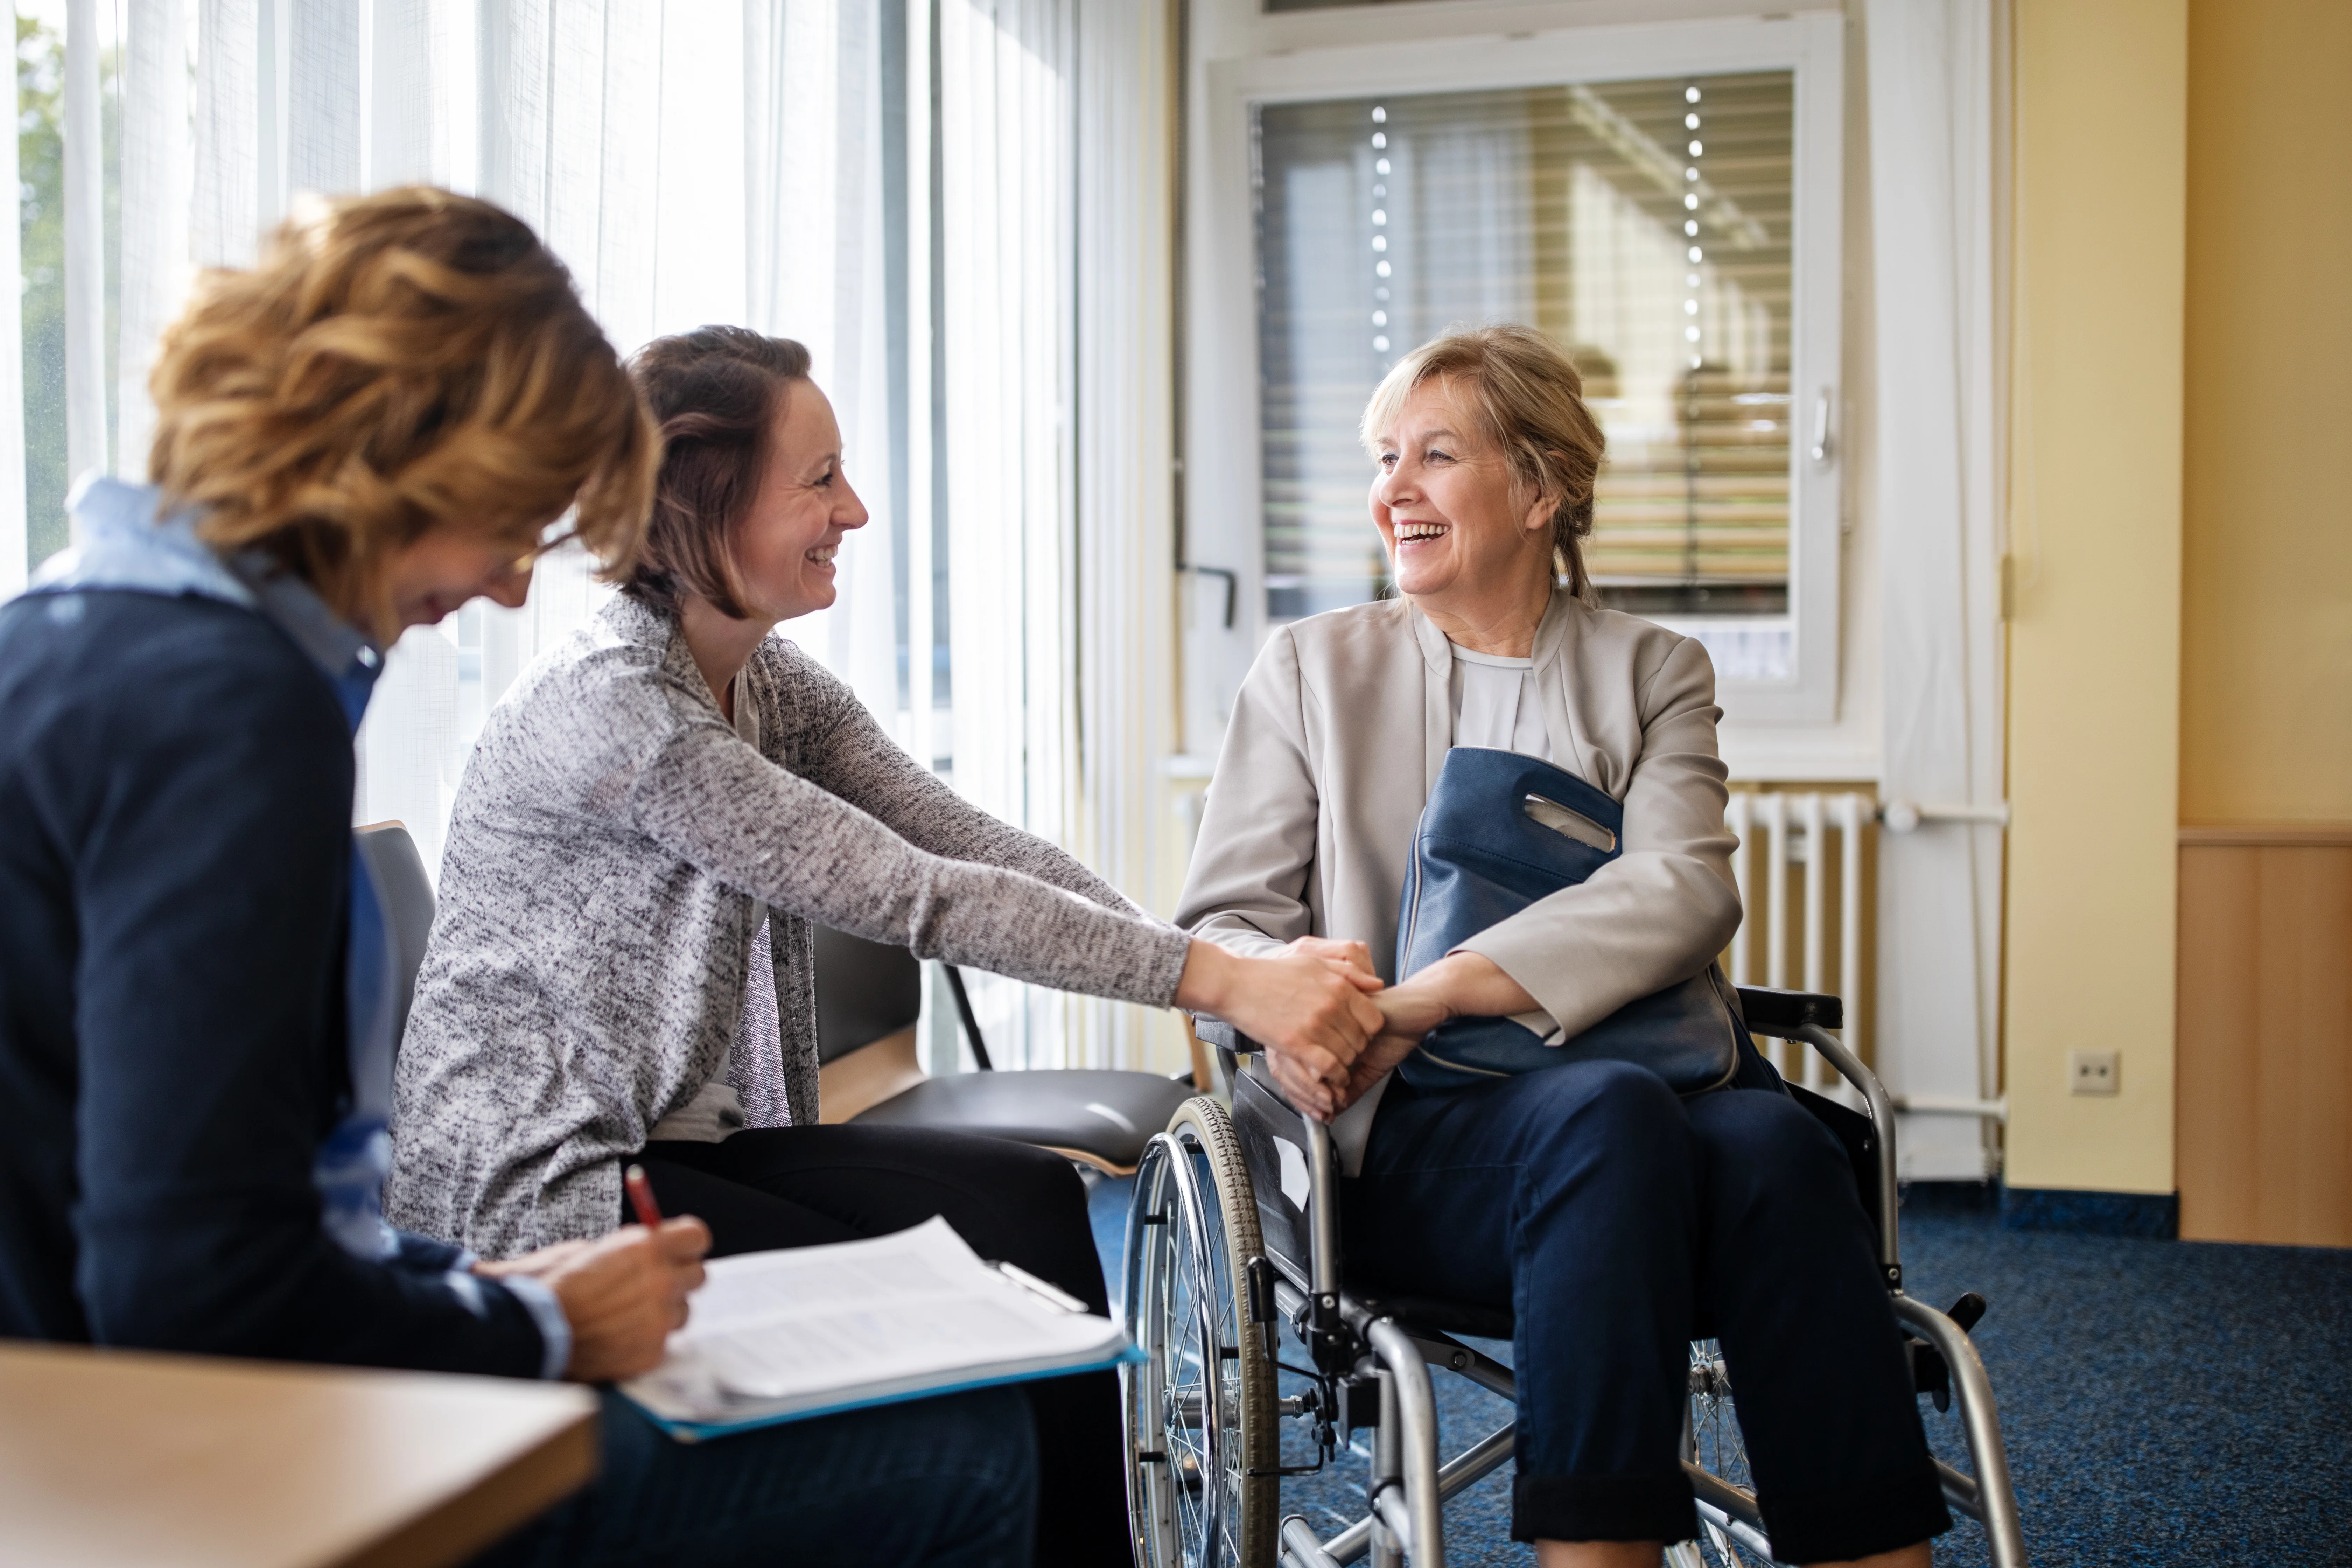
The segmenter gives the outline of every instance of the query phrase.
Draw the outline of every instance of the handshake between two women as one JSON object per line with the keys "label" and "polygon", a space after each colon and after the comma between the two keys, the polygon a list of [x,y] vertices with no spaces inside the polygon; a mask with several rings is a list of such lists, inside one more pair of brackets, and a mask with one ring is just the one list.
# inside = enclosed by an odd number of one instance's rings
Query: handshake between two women
{"label": "handshake between two women", "polygon": [[1494,962],[1474,952],[1455,952],[1393,986],[1380,979],[1364,942],[1306,936],[1266,956],[1244,957],[1194,938],[1175,998],[1179,1007],[1220,1017],[1264,1047],[1275,1079],[1290,1103],[1308,1116],[1327,1122],[1351,1105],[1417,1047],[1427,1033],[1454,1016],[1510,1016],[1535,1008],[1535,999]]}

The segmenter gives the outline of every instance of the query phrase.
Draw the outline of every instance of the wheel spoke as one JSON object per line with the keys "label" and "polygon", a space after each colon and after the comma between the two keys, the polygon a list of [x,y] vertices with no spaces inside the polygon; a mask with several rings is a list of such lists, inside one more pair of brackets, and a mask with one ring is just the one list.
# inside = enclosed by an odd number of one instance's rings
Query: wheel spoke
{"label": "wheel spoke", "polygon": [[[1754,1483],[1738,1420],[1729,1374],[1717,1341],[1695,1341],[1691,1348],[1690,1429],[1694,1462],[1719,1479],[1752,1493]],[[1722,1568],[1755,1568],[1761,1563],[1721,1529],[1706,1523],[1703,1538]]]}

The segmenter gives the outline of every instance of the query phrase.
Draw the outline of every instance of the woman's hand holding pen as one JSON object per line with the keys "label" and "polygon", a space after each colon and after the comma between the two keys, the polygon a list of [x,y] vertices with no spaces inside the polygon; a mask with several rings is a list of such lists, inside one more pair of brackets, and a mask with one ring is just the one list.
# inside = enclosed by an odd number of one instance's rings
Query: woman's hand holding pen
{"label": "woman's hand holding pen", "polygon": [[[1384,1020],[1368,994],[1380,990],[1381,983],[1370,967],[1368,953],[1360,967],[1345,952],[1328,952],[1299,948],[1261,958],[1244,957],[1195,939],[1174,999],[1179,1006],[1220,1017],[1266,1047],[1269,1063],[1286,1095],[1305,1113],[1327,1120],[1340,1109],[1352,1064]],[[1360,944],[1324,942],[1320,946],[1341,951]]]}
{"label": "woman's hand holding pen", "polygon": [[[520,1274],[540,1279],[552,1289],[571,1325],[573,1346],[564,1377],[581,1383],[604,1383],[634,1376],[652,1369],[662,1358],[667,1335],[687,1322],[687,1297],[704,1281],[703,1258],[711,1243],[705,1223],[690,1216],[664,1220],[654,1211],[651,1224],[629,1225],[596,1240],[561,1243],[509,1261],[478,1264],[475,1271],[488,1278]],[[650,1190],[638,1204],[641,1216],[650,1210]],[[632,1199],[639,1198],[640,1173],[631,1189]]]}

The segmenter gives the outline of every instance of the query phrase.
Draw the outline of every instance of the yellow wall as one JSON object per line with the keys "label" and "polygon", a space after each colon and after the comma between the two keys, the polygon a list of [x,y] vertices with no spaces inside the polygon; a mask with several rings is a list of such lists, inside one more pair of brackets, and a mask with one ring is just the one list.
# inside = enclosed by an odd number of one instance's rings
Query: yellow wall
{"label": "yellow wall", "polygon": [[2187,822],[2352,821],[2352,294],[2342,276],[2352,238],[2352,6],[2340,0],[2198,0],[2189,12],[2186,368],[2180,816]]}
{"label": "yellow wall", "polygon": [[[2173,1186],[2173,1080],[2180,634],[2183,257],[2188,47],[2187,0],[2018,0],[2015,9],[2014,297],[2009,759],[2011,809],[2007,928],[2006,1089],[2011,1106],[2005,1175],[2012,1185],[2169,1193]],[[2121,1093],[2109,1099],[2069,1095],[2065,1058],[2075,1048],[2118,1049]],[[2323,287],[2336,258],[2312,257],[2311,288]]]}

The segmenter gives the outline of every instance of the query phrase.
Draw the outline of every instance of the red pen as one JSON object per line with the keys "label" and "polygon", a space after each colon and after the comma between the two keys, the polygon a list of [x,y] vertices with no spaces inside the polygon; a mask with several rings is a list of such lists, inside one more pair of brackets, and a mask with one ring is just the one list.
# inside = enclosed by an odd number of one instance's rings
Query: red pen
{"label": "red pen", "polygon": [[652,1190],[648,1177],[641,1165],[633,1163],[625,1168],[624,1175],[625,1190],[640,1223],[649,1229],[658,1229],[663,1223],[663,1217]]}

